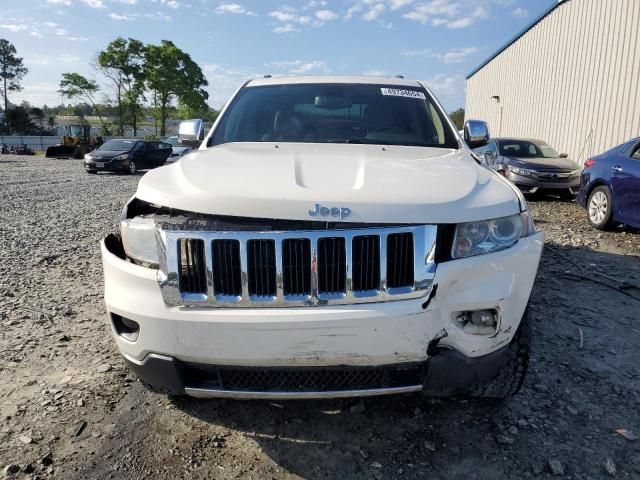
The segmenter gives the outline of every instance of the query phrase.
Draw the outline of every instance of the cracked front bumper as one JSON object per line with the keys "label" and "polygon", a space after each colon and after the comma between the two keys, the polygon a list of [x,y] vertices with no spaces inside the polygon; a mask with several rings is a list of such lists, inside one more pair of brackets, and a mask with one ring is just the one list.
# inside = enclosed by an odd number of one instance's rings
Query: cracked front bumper
{"label": "cracked front bumper", "polygon": [[[306,369],[335,367],[364,368],[379,366],[419,365],[428,359],[427,349],[432,341],[446,333],[437,346],[448,348],[469,359],[479,359],[508,345],[517,329],[526,307],[535,278],[543,244],[543,233],[538,233],[520,240],[512,248],[490,254],[446,262],[437,266],[434,283],[439,287],[425,310],[425,298],[357,305],[279,308],[202,308],[168,307],[163,301],[154,270],[136,265],[119,258],[101,242],[105,281],[105,300],[108,312],[134,321],[140,326],[137,337],[133,342],[113,330],[118,348],[134,371],[141,371],[148,362],[157,363],[159,358],[182,364],[235,367],[284,368]],[[457,312],[477,309],[496,309],[499,316],[497,334],[490,336],[467,335],[454,321]]]}

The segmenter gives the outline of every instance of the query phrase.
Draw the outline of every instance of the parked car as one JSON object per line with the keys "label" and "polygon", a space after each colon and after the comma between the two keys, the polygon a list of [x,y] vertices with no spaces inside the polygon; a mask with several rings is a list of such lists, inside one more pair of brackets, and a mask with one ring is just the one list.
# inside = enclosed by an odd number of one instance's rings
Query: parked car
{"label": "parked car", "polygon": [[597,229],[603,230],[612,228],[618,224],[624,224],[640,229],[640,136],[615,147],[600,155],[591,158],[585,161],[581,177],[581,188],[576,200],[582,207],[587,209],[587,217],[590,224]]}
{"label": "parked car", "polygon": [[485,163],[506,177],[525,193],[529,194],[540,193],[556,193],[566,197],[573,197],[580,188],[580,169],[577,163],[567,158],[567,154],[559,154],[550,146],[541,140],[512,138],[495,138],[482,148],[475,151],[484,159]]}
{"label": "parked car", "polygon": [[169,157],[166,162],[167,164],[175,162],[188,153],[192,152],[193,148],[190,146],[182,144],[178,138],[178,136],[172,136],[165,139],[165,142],[172,145],[172,151]]}
{"label": "parked car", "polygon": [[[129,367],[151,390],[202,397],[263,398],[279,399],[366,396],[422,391],[426,396],[468,395],[505,398],[519,391],[528,365],[531,328],[527,307],[543,247],[543,233],[536,231],[523,193],[498,173],[478,164],[470,149],[485,145],[490,138],[485,122],[467,121],[463,139],[424,83],[398,78],[321,76],[262,78],[245,83],[236,93],[197,151],[166,167],[148,172],[139,182],[136,194],[124,208],[119,231],[101,241],[106,305],[116,344]],[[200,139],[197,120],[179,127],[185,141]]]}
{"label": "parked car", "polygon": [[113,139],[106,142],[98,148],[85,155],[84,160],[85,169],[87,173],[95,174],[99,171],[124,172],[135,174],[138,170],[154,168],[163,165],[171,153],[171,144],[155,141],[146,141],[131,139]]}

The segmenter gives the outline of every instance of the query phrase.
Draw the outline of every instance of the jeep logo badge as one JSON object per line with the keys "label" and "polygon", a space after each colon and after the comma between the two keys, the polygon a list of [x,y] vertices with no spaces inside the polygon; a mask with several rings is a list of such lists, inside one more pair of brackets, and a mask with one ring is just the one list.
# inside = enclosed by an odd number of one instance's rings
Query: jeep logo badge
{"label": "jeep logo badge", "polygon": [[314,217],[329,217],[329,216],[338,218],[342,220],[346,218],[351,214],[351,209],[344,207],[339,208],[337,207],[326,207],[319,204],[315,204],[315,209],[308,209],[309,216]]}

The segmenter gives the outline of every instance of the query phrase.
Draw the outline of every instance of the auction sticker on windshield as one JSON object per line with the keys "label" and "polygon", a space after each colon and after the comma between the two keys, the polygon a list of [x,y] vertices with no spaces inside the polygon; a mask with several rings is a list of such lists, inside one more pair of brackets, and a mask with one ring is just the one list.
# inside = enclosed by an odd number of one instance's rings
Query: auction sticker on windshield
{"label": "auction sticker on windshield", "polygon": [[382,95],[392,96],[396,96],[414,98],[419,99],[426,100],[426,97],[423,92],[403,89],[387,88],[381,88]]}

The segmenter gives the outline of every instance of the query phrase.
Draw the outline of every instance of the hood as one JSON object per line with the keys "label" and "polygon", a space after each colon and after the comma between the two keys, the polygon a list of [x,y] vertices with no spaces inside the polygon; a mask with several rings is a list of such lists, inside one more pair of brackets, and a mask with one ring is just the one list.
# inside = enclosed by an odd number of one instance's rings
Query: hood
{"label": "hood", "polygon": [[136,197],[147,202],[176,209],[208,214],[277,219],[339,221],[334,217],[311,217],[308,212],[317,206],[342,209],[347,208],[352,212],[344,221],[374,223],[453,223],[505,216],[519,212],[519,201],[511,186],[496,173],[474,161],[469,151],[434,148],[346,144],[252,143],[235,143],[199,150],[166,167],[149,171],[140,181]]}
{"label": "hood", "polygon": [[95,150],[91,152],[90,151],[90,156],[95,159],[103,159],[112,158],[122,154],[128,153],[129,151],[128,150],[122,151],[100,150]]}
{"label": "hood", "polygon": [[503,157],[505,163],[513,166],[534,169],[538,169],[548,171],[557,169],[560,172],[573,171],[579,168],[578,164],[569,158],[556,157],[558,158],[523,158],[507,156]]}

